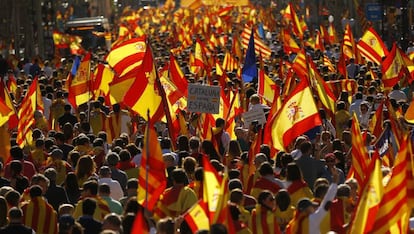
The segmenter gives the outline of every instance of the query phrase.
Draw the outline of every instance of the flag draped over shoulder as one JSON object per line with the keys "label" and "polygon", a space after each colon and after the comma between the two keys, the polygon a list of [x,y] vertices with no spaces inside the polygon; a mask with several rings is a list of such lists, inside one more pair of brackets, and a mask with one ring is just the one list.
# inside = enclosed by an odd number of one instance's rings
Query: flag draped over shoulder
{"label": "flag draped over shoulder", "polygon": [[382,63],[382,58],[388,55],[388,51],[384,43],[380,37],[377,33],[374,28],[370,27],[364,34],[360,40],[359,40],[357,45],[358,49],[362,56],[363,56],[368,60],[373,62],[379,65],[380,64]]}
{"label": "flag draped over shoulder", "polygon": [[69,74],[68,83],[68,94],[69,92],[68,101],[74,106],[78,106],[84,103],[88,102],[91,97],[90,90],[90,71],[91,53],[87,53],[81,61],[79,61],[79,57],[76,57],[75,61],[72,68],[71,74]]}
{"label": "flag draped over shoulder", "polygon": [[18,132],[16,141],[18,145],[22,147],[25,143],[29,143],[31,140],[31,126],[35,123],[34,115],[37,105],[36,98],[37,100],[37,92],[38,80],[39,79],[35,78],[29,88],[23,100],[22,101],[20,109],[18,113]]}
{"label": "flag draped over shoulder", "polygon": [[136,73],[136,77],[133,81],[123,98],[124,104],[143,117],[146,118],[148,109],[149,110],[150,116],[153,121],[157,121],[161,119],[164,113],[161,103],[162,103],[162,99],[157,90],[157,83],[156,79],[159,79],[156,73],[155,67],[153,62],[153,58],[151,49],[148,44],[146,50],[143,60],[142,64],[139,69]]}
{"label": "flag draped over shoulder", "polygon": [[286,99],[283,105],[278,113],[272,123],[272,140],[276,149],[283,150],[298,136],[315,127],[321,124],[321,120],[316,106],[314,101],[312,92],[306,79],[303,79]]}
{"label": "flag draped over shoulder", "polygon": [[145,37],[134,38],[126,41],[112,48],[107,57],[106,60],[113,69],[118,76],[123,76],[129,73],[129,72],[134,73],[138,69],[142,62],[143,58],[145,54],[146,46]]}
{"label": "flag draped over shoulder", "polygon": [[142,153],[141,167],[140,168],[138,177],[139,185],[137,199],[139,204],[151,211],[152,211],[158,200],[160,196],[166,187],[166,183],[165,166],[163,161],[161,148],[158,139],[157,134],[153,125],[151,121],[149,121],[145,132],[144,139],[144,145]]}

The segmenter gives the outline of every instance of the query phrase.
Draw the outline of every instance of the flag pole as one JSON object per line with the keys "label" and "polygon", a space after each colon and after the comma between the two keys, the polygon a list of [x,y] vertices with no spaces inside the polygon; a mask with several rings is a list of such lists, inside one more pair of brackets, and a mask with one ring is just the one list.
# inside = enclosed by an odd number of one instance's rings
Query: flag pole
{"label": "flag pole", "polygon": [[148,183],[149,171],[148,173],[149,167],[149,145],[150,121],[150,111],[151,110],[147,109],[147,126],[145,136],[146,136],[145,140],[145,149],[146,155],[145,175],[146,179],[145,180],[145,201],[146,207],[145,207],[148,211]]}

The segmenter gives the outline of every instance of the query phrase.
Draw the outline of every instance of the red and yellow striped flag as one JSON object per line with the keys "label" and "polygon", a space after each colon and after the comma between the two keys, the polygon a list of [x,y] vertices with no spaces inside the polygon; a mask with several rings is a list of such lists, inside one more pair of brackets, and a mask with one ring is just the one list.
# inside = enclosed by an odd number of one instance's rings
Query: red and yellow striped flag
{"label": "red and yellow striped flag", "polygon": [[354,174],[355,175],[353,175],[358,182],[358,184],[362,185],[364,183],[365,177],[369,163],[369,158],[367,150],[366,145],[362,137],[362,136],[358,120],[355,113],[354,113],[352,121],[351,131],[352,139],[352,148],[351,152],[352,156],[352,167]]}
{"label": "red and yellow striped flag", "polygon": [[[264,58],[269,58],[271,54],[271,50],[260,38],[256,32],[254,32],[254,46],[256,55],[260,55],[260,53],[263,57]],[[252,34],[252,29],[247,25],[246,24],[241,35],[242,41],[243,42],[241,42],[244,49],[247,49],[249,44],[250,38],[251,32]]]}
{"label": "red and yellow striped flag", "polygon": [[258,84],[257,94],[261,97],[262,97],[267,101],[271,103],[273,103],[275,95],[276,85],[265,73],[264,70],[260,69],[259,71]]}
{"label": "red and yellow striped flag", "polygon": [[163,192],[166,187],[166,183],[165,166],[163,161],[161,148],[159,143],[157,134],[153,125],[151,121],[147,121],[147,125],[144,137],[144,145],[142,153],[141,167],[140,168],[138,177],[139,185],[137,199],[139,203],[144,207],[151,211],[152,211],[156,204],[160,196]]}
{"label": "red and yellow striped flag", "polygon": [[286,22],[291,22],[294,34],[300,38],[301,39],[303,39],[303,31],[298,17],[292,3],[289,3],[285,9],[283,15],[284,20],[288,21]]}
{"label": "red and yellow striped flag", "polygon": [[16,141],[19,146],[23,147],[25,143],[30,144],[32,139],[31,134],[31,128],[35,121],[34,116],[37,106],[37,101],[36,103],[37,96],[37,92],[38,80],[39,79],[35,78],[29,88],[23,100],[22,101],[20,109],[18,113],[18,132]]}
{"label": "red and yellow striped flag", "polygon": [[203,200],[206,204],[207,202],[208,210],[208,215],[211,222],[214,218],[215,214],[217,210],[220,193],[221,179],[218,175],[217,172],[211,164],[208,158],[209,157],[203,157],[203,165],[204,169],[203,182]]}
{"label": "red and yellow striped flag", "polygon": [[281,31],[283,42],[283,48],[284,52],[288,54],[292,53],[296,53],[300,52],[301,49],[296,42],[291,36],[287,29],[285,29]]}
{"label": "red and yellow striped flag", "polygon": [[368,230],[372,233],[408,233],[409,229],[409,219],[412,206],[409,202],[409,188],[411,187],[413,179],[412,170],[412,154],[410,154],[411,140],[406,135],[397,154],[395,163],[391,173],[392,173],[388,183],[385,187],[384,194],[380,203],[379,202],[379,207],[372,230]]}
{"label": "red and yellow striped flag", "polygon": [[94,98],[96,98],[100,96],[100,95],[107,96],[109,93],[109,85],[114,79],[115,75],[113,71],[108,66],[101,63],[95,68],[94,74],[91,91],[93,94]]}

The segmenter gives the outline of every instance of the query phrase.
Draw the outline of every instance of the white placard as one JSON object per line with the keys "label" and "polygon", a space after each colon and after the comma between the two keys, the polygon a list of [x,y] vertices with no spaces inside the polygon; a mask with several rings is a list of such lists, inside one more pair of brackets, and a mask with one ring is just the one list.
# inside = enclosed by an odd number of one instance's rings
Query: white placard
{"label": "white placard", "polygon": [[221,88],[218,86],[209,86],[197,84],[189,84],[188,88],[188,92],[187,107],[188,111],[193,112],[207,113],[218,114],[220,105],[220,94]]}
{"label": "white placard", "polygon": [[266,122],[266,118],[265,114],[263,110],[259,110],[255,109],[257,110],[251,110],[242,114],[242,115],[244,122],[244,126],[245,128],[249,128],[251,123],[254,121],[258,121],[258,125],[259,124],[263,126]]}

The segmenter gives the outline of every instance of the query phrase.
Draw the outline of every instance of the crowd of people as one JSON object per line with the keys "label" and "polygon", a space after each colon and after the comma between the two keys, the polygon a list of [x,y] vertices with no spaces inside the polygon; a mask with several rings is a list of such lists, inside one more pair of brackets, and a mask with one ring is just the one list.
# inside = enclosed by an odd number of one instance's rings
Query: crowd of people
{"label": "crowd of people", "polygon": [[[167,186],[153,210],[148,210],[137,201],[139,171],[141,167],[145,121],[121,103],[111,105],[104,96],[76,108],[70,104],[65,83],[66,76],[71,70],[73,59],[69,58],[56,61],[46,61],[36,58],[31,61],[23,60],[16,64],[4,62],[0,64],[5,87],[10,87],[10,81],[16,78],[16,88],[9,91],[17,111],[25,93],[35,77],[39,80],[43,109],[35,112],[31,143],[22,147],[16,143],[17,131],[9,128],[7,123],[0,127],[10,136],[10,148],[0,163],[0,233],[141,233],[192,233],[191,227],[182,216],[200,200],[204,198],[203,184],[210,182],[203,179],[204,172],[203,159],[208,159],[218,176],[228,178],[228,200],[225,207],[228,211],[228,217],[210,225],[210,230],[198,230],[197,233],[345,233],[357,205],[361,189],[356,179],[347,176],[352,164],[352,147],[351,118],[355,114],[362,130],[372,129],[371,123],[376,110],[383,106],[394,110],[384,109],[384,131],[390,130],[388,116],[395,111],[400,117],[400,123],[407,132],[411,127],[402,119],[412,97],[412,85],[401,81],[389,92],[383,92],[380,64],[357,64],[350,58],[347,67],[348,75],[358,86],[352,90],[339,90],[335,113],[329,114],[327,109],[320,108],[319,113],[322,124],[295,139],[285,150],[274,151],[273,146],[259,142],[260,149],[254,154],[252,148],[264,126],[246,128],[240,115],[236,119],[235,129],[228,129],[226,116],[216,118],[211,139],[203,139],[197,130],[194,113],[186,113],[186,134],[181,134],[172,142],[167,123],[157,123],[157,131],[167,177]],[[170,50],[182,45],[175,37],[174,33],[164,29],[162,22],[146,24],[145,20],[152,20],[161,10],[168,21],[173,19],[174,10],[148,9],[140,12],[142,29],[150,33],[156,68],[161,68],[168,63]],[[260,15],[263,21],[275,22],[267,28],[274,38],[267,41],[273,53],[269,59],[263,59],[263,69],[281,90],[287,86],[282,72],[284,64],[293,61],[295,54],[284,54],[281,43],[275,36],[278,29],[275,23],[279,16],[258,7],[258,11],[268,12],[274,18],[263,20],[266,14]],[[240,101],[246,110],[263,111],[268,114],[271,105],[257,94],[257,76],[252,82],[244,84],[236,69],[227,73],[228,78],[223,89],[242,92]],[[323,62],[323,55],[332,59],[332,65],[338,62],[340,44],[325,45],[325,51],[318,51],[307,45],[306,52],[319,66],[319,72],[326,81],[344,79],[336,70],[331,72]],[[221,84],[219,76],[213,68],[208,75],[206,70],[196,74],[192,73],[188,63],[192,50],[178,50],[177,60],[189,82],[195,82]],[[219,63],[223,63],[225,47],[231,46],[233,33],[221,32],[215,27],[217,35],[226,36],[227,41],[224,47],[217,47],[212,55]],[[366,130],[364,146],[369,153],[379,148],[377,138],[383,137]],[[241,30],[246,20],[236,23],[228,19],[223,28]],[[133,228],[139,214],[143,214],[146,230]],[[382,168],[384,176],[390,172],[392,157]],[[99,62],[102,51],[93,51],[95,65]],[[243,13],[239,10],[233,9],[231,18]],[[192,17],[201,17],[202,10]],[[391,105],[382,104],[384,100],[389,101]],[[398,147],[390,141],[390,148]],[[372,77],[373,71],[378,77]]]}

